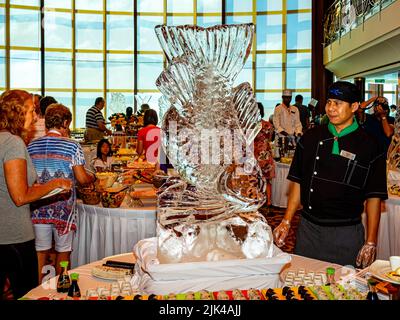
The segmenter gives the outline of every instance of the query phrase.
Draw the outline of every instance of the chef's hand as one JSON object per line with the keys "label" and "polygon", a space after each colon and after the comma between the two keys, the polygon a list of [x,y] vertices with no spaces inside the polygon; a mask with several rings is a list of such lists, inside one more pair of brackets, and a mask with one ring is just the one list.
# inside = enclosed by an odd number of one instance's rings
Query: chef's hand
{"label": "chef's hand", "polygon": [[376,244],[373,242],[367,242],[361,249],[358,254],[356,261],[356,265],[359,267],[365,268],[369,266],[375,259],[376,253]]}
{"label": "chef's hand", "polygon": [[279,133],[284,136],[288,136],[288,133],[286,131],[283,131],[279,132]]}
{"label": "chef's hand", "polygon": [[290,227],[290,223],[288,220],[284,219],[283,219],[281,223],[275,228],[273,232],[273,236],[275,244],[279,247],[281,247],[285,245],[285,240],[288,235]]}

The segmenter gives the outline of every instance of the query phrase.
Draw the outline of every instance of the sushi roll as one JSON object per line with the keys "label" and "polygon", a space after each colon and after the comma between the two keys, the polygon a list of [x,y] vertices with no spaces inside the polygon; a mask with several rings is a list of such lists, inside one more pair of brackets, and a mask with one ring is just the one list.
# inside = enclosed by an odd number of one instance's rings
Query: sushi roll
{"label": "sushi roll", "polygon": [[219,291],[217,294],[217,300],[230,300],[229,295],[224,291]]}
{"label": "sushi roll", "polygon": [[186,295],[185,300],[195,300],[195,296],[193,292],[188,292]]}
{"label": "sushi roll", "polygon": [[174,293],[170,293],[166,298],[168,300],[177,300],[176,295]]}
{"label": "sushi roll", "polygon": [[203,300],[212,300],[211,293],[205,290],[203,290],[199,292],[200,294],[200,299]]}
{"label": "sushi roll", "polygon": [[236,289],[232,291],[232,296],[234,300],[247,300],[245,296],[243,294],[241,290],[237,289]]}
{"label": "sushi roll", "polygon": [[258,290],[252,288],[248,290],[247,293],[249,300],[260,300],[262,299],[260,294]]}

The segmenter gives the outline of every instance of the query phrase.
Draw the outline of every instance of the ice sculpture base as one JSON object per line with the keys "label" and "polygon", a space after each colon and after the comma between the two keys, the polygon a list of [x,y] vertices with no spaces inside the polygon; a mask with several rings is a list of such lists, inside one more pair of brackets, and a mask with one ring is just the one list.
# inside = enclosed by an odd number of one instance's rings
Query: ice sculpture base
{"label": "ice sculpture base", "polygon": [[135,275],[132,280],[134,286],[144,293],[164,294],[206,290],[211,291],[256,288],[258,289],[281,286],[279,275],[284,266],[291,261],[291,256],[283,252],[275,246],[273,258],[243,259],[206,262],[199,262],[168,264],[159,264],[157,257],[157,238],[150,238],[139,241],[134,248],[134,252],[137,258],[135,269]]}
{"label": "ice sculpture base", "polygon": [[203,262],[242,259],[269,258],[273,256],[273,240],[272,231],[264,217],[259,212],[241,213],[235,213],[228,216],[224,215],[211,217],[206,214],[200,214],[200,211],[195,208],[180,210],[158,207],[158,214],[159,218],[157,222],[158,250],[158,259],[161,264],[199,262]]}

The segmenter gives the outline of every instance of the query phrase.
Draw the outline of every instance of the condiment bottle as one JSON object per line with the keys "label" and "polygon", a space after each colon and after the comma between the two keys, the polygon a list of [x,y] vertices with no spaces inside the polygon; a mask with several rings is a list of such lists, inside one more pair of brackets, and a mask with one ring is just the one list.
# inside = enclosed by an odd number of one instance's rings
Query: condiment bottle
{"label": "condiment bottle", "polygon": [[374,280],[370,279],[369,278],[368,283],[369,291],[367,295],[367,300],[379,300],[379,298],[377,294],[376,289],[375,287],[376,283]]}
{"label": "condiment bottle", "polygon": [[59,265],[63,268],[61,273],[58,278],[57,287],[57,292],[64,293],[68,292],[69,289],[71,284],[69,275],[67,269],[68,265],[68,261],[61,261]]}
{"label": "condiment bottle", "polygon": [[332,267],[328,267],[326,270],[327,281],[326,285],[331,285],[335,284],[335,269]]}
{"label": "condiment bottle", "polygon": [[73,298],[76,297],[81,297],[81,294],[80,289],[78,285],[79,274],[77,273],[73,273],[72,272],[71,277],[72,282],[70,287],[68,291],[68,296]]}

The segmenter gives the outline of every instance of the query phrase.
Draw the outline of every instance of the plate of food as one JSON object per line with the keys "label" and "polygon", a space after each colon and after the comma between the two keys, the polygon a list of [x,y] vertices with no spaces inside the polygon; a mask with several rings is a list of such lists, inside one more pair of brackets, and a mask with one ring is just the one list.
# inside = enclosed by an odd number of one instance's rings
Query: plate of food
{"label": "plate of food", "polygon": [[375,262],[370,265],[369,271],[372,275],[381,280],[384,281],[390,282],[396,284],[400,284],[400,270],[393,271],[391,268],[390,262],[389,261],[381,260],[376,260]]}
{"label": "plate of food", "polygon": [[132,276],[133,274],[133,270],[128,268],[117,267],[113,266],[108,266],[104,264],[102,265],[98,265],[93,268],[91,272],[94,277],[106,280],[115,280],[122,279],[126,276]]}
{"label": "plate of food", "polygon": [[57,188],[55,189],[54,189],[39,199],[45,199],[51,197],[60,193],[66,190],[62,189],[63,188]]}

